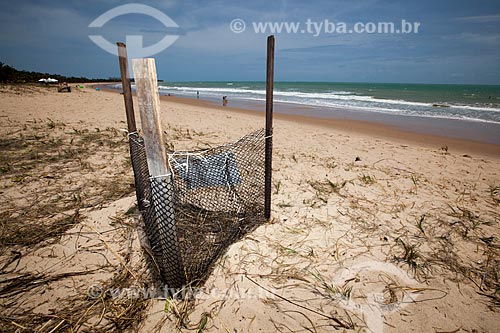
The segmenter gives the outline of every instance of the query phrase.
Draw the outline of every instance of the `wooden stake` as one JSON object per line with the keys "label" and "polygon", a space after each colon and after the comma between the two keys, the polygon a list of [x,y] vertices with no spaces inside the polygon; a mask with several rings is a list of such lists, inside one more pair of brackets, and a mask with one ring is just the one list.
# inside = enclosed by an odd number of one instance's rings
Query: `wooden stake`
{"label": "wooden stake", "polygon": [[266,85],[266,128],[265,133],[266,137],[265,146],[265,218],[269,219],[271,215],[271,199],[272,165],[272,146],[273,124],[273,98],[274,76],[274,52],[275,40],[273,34],[267,38],[267,62]]}
{"label": "wooden stake", "polygon": [[175,216],[174,193],[173,180],[168,165],[160,119],[160,103],[155,62],[151,57],[146,59],[133,59],[133,65],[134,75],[145,148],[149,172],[151,177],[152,203],[155,215],[154,228],[158,231],[159,247],[159,264],[163,278],[169,288],[180,288],[184,286],[186,281],[180,249]]}
{"label": "wooden stake", "polygon": [[122,88],[124,96],[124,100],[126,112],[127,122],[128,128],[128,132],[132,133],[137,131],[134,112],[132,96],[130,79],[128,67],[128,60],[127,56],[126,45],[121,42],[117,42],[120,69],[122,84]]}
{"label": "wooden stake", "polygon": [[[125,44],[121,42],[117,42],[118,51],[120,72],[121,74],[122,85],[128,130],[128,134],[137,132],[133,103],[131,88],[130,77],[128,67],[128,58]],[[142,188],[142,177],[139,170],[140,166],[134,165],[133,144],[129,136],[130,153],[131,161],[133,167],[137,202],[138,206],[141,211],[144,209],[144,193],[140,193],[140,189]]]}
{"label": "wooden stake", "polygon": [[145,58],[141,59],[133,59],[133,66],[136,89],[145,146],[149,172],[151,177],[158,177],[170,175],[167,165],[167,157],[164,145],[163,136],[160,119],[160,102],[158,90],[155,62],[154,58]]}

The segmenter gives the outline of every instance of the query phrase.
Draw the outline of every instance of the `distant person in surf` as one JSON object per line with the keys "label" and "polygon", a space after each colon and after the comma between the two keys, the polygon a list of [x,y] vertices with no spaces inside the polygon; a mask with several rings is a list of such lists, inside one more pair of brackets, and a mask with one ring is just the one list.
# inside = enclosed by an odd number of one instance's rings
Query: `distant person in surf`
{"label": "distant person in surf", "polygon": [[197,91],[197,99],[199,99],[199,91]]}
{"label": "distant person in surf", "polygon": [[227,106],[228,103],[227,96],[223,96],[222,98],[223,102],[223,105],[224,107]]}

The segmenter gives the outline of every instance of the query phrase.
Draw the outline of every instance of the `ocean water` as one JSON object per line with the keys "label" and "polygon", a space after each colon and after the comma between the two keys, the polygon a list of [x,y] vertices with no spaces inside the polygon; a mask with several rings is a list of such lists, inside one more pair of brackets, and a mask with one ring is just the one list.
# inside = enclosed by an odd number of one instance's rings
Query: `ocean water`
{"label": "ocean water", "polygon": [[[472,85],[453,85],[366,83],[336,83],[314,82],[275,82],[274,101],[278,103],[285,103],[320,108],[328,112],[334,112],[339,109],[355,110],[400,115],[462,120],[500,124],[500,86]],[[168,83],[160,82],[159,89],[161,94],[171,94],[176,96],[196,98],[196,92],[200,92],[200,98],[219,101],[223,95],[228,96],[229,101],[235,100],[244,101],[265,101],[265,82],[186,82]]]}

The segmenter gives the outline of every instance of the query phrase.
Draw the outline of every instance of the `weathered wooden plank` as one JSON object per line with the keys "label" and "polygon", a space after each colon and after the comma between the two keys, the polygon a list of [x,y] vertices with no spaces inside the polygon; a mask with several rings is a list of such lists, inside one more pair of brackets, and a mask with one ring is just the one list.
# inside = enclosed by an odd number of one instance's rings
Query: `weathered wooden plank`
{"label": "weathered wooden plank", "polygon": [[160,118],[160,102],[158,90],[156,68],[154,58],[144,58],[142,59],[133,59],[133,68],[140,116],[144,139],[149,171],[152,177],[166,176],[170,174],[167,162],[167,157],[164,144]]}
{"label": "weathered wooden plank", "polygon": [[151,177],[151,183],[152,203],[156,218],[150,222],[154,223],[153,228],[159,233],[154,237],[159,241],[155,246],[155,253],[158,253],[158,262],[164,281],[169,288],[182,288],[186,282],[176,225],[173,181],[167,162],[167,156],[164,144],[160,116],[160,102],[158,90],[156,69],[154,59],[133,59],[133,66],[137,97],[149,172]]}

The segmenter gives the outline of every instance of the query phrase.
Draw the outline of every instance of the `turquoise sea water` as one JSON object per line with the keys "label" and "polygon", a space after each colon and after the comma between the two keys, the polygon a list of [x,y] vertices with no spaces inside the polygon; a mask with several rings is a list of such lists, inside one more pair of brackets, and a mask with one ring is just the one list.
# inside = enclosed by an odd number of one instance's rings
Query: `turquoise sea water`
{"label": "turquoise sea water", "polygon": [[[316,107],[333,112],[336,108],[401,115],[465,120],[500,124],[500,86],[470,85],[399,84],[387,83],[336,83],[314,82],[275,82],[274,102]],[[225,94],[229,100],[254,101],[265,101],[265,82],[176,82],[170,83],[162,82],[159,87],[162,94],[171,94],[182,97],[196,97],[196,92],[200,93],[200,98],[218,100]]]}

